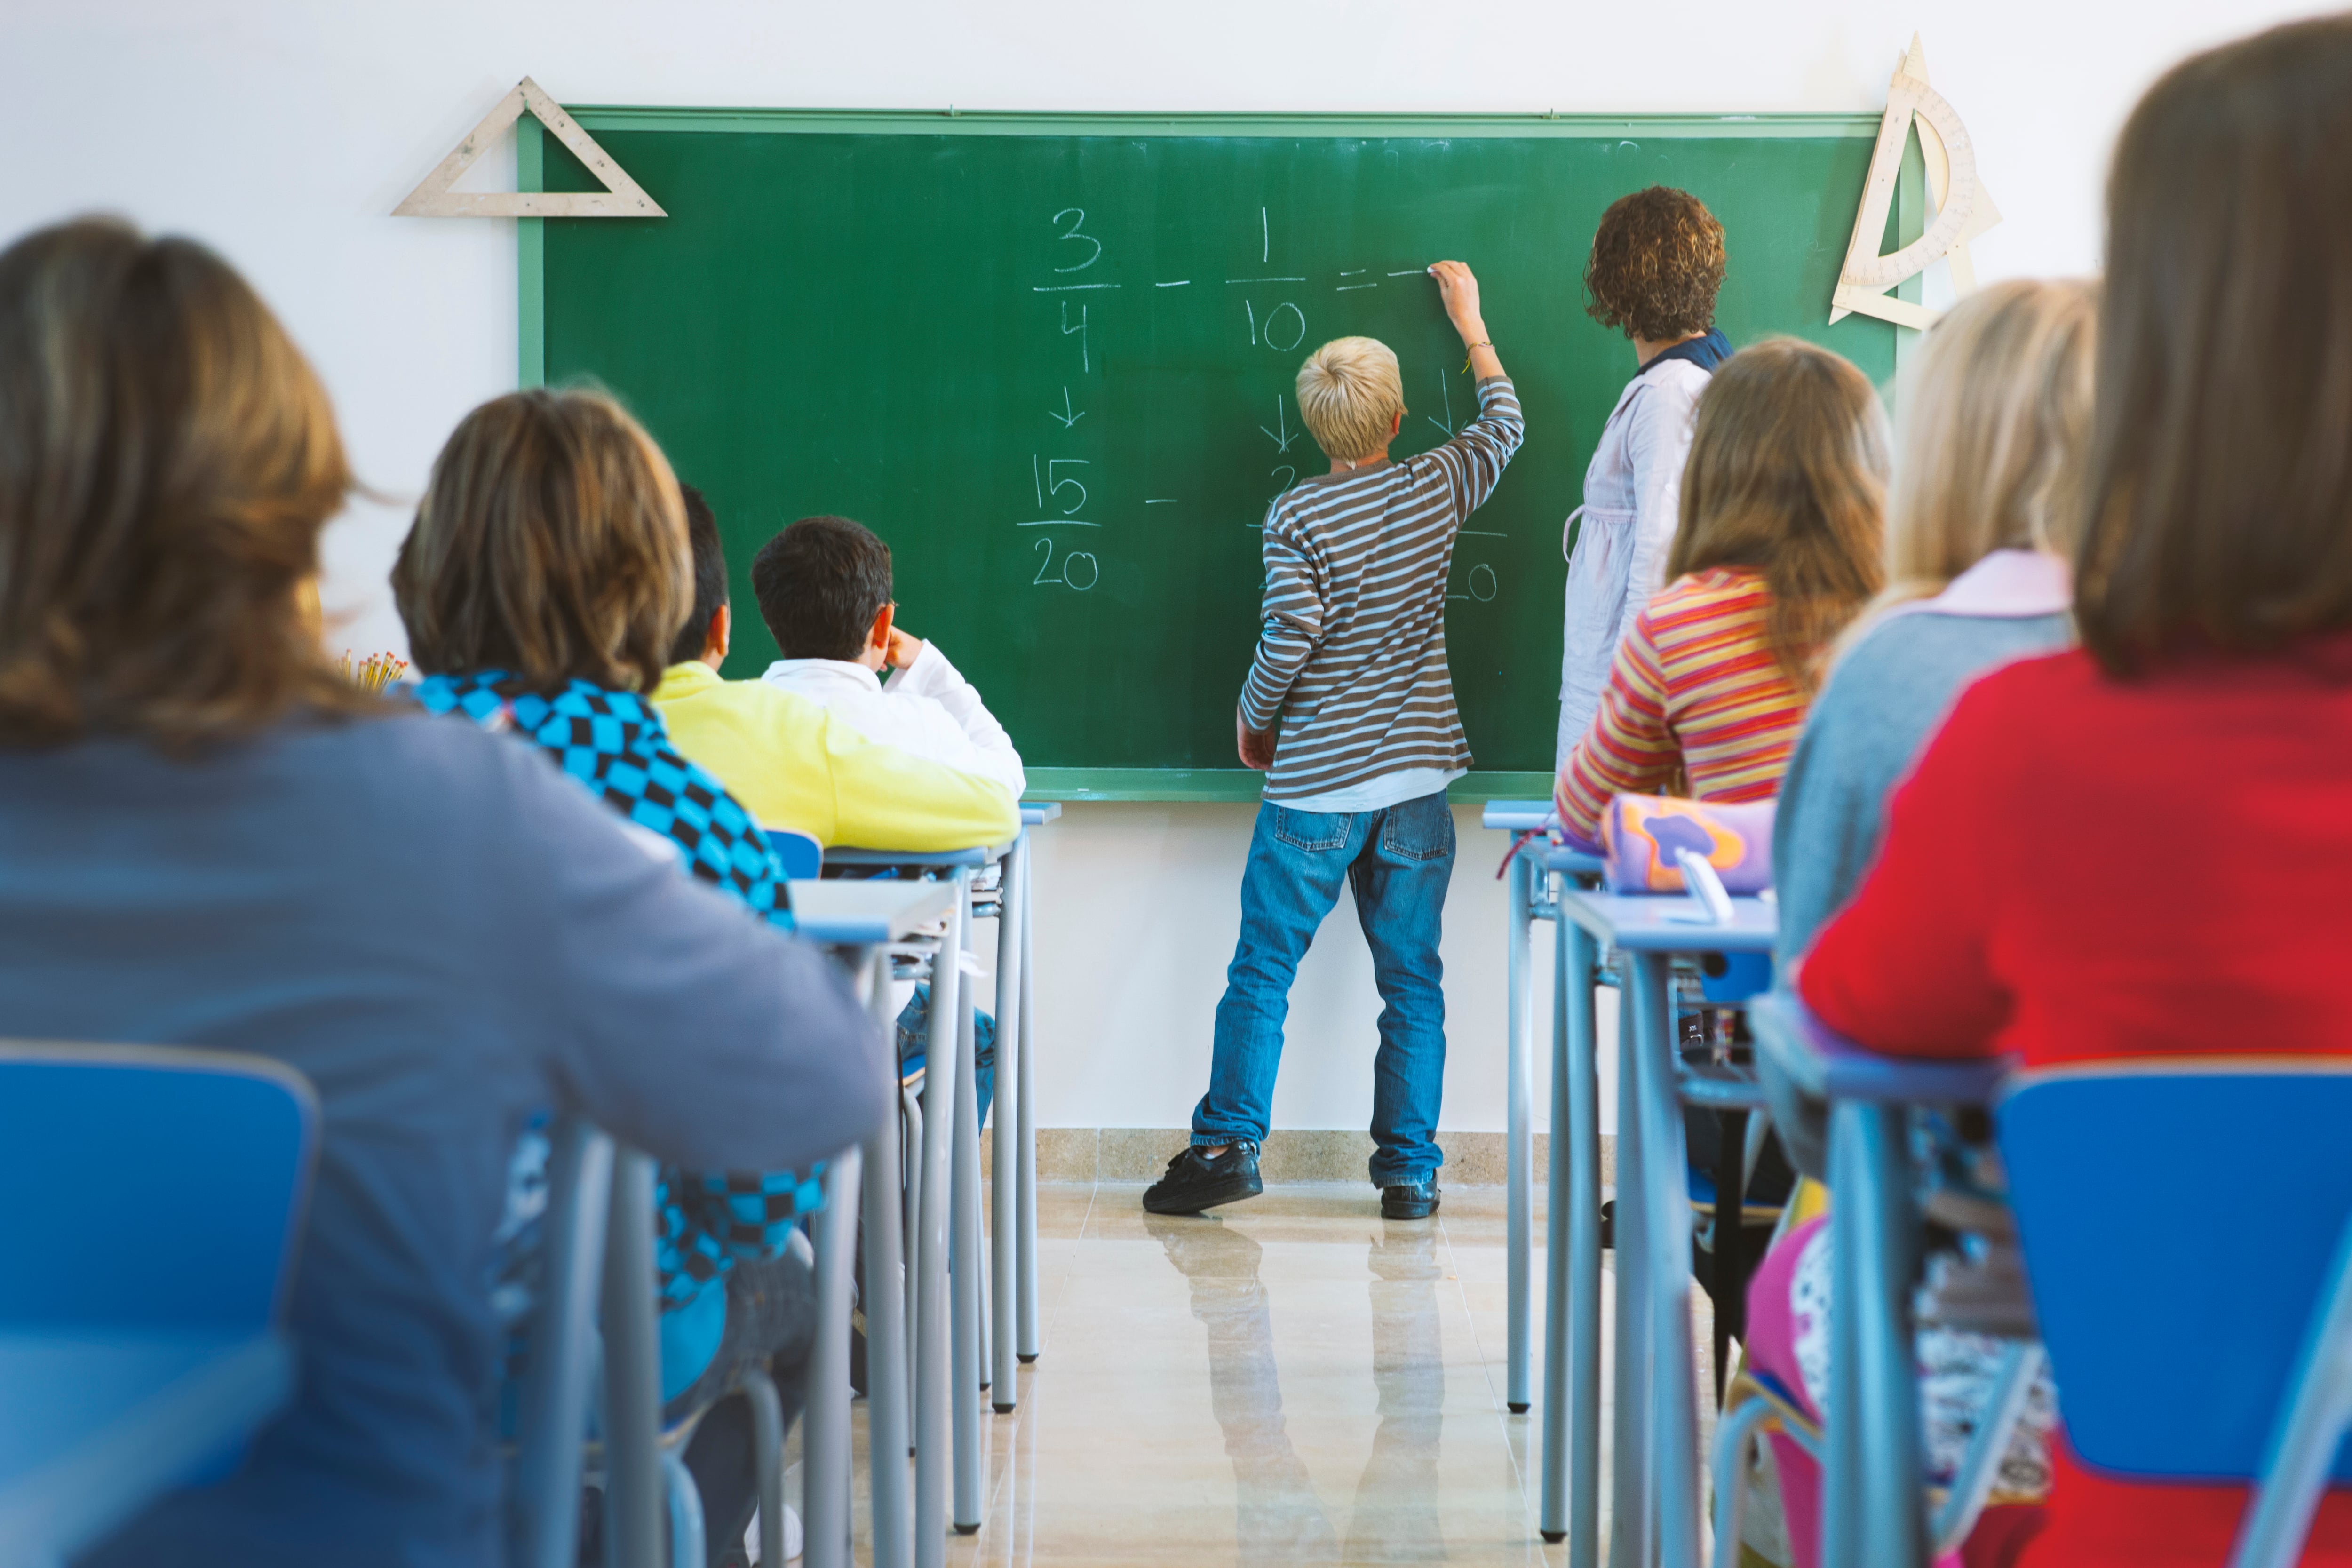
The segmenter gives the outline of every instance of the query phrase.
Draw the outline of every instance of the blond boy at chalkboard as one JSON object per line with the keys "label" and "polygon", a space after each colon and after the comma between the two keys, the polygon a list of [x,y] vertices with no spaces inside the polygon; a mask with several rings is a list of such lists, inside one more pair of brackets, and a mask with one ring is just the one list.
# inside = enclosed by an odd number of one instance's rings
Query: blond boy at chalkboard
{"label": "blond boy at chalkboard", "polygon": [[1446,260],[1429,268],[1475,373],[1480,415],[1442,447],[1394,463],[1387,454],[1405,415],[1397,356],[1371,338],[1342,338],[1316,350],[1297,374],[1297,405],[1331,467],[1278,497],[1264,521],[1264,627],[1237,713],[1237,746],[1244,763],[1268,774],[1242,886],[1242,931],[1216,1017],[1210,1087],[1194,1111],[1191,1142],[1143,1197],[1148,1211],[1186,1215],[1255,1194],[1290,988],[1298,963],[1344,884],[1351,886],[1385,1006],[1380,1018],[1370,1173],[1387,1218],[1423,1218],[1438,1206],[1438,1122],[1445,1048],[1439,937],[1455,841],[1445,790],[1472,763],[1450,682],[1444,643],[1444,591],[1457,532],[1493,488],[1524,436],[1521,412],[1481,320],[1477,283],[1466,265]]}

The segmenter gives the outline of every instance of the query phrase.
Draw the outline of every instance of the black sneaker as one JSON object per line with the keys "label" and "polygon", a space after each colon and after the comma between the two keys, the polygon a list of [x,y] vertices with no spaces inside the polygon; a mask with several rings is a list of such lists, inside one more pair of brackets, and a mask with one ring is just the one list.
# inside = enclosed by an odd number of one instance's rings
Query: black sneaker
{"label": "black sneaker", "polygon": [[1433,1174],[1424,1182],[1384,1186],[1381,1190],[1381,1213],[1384,1219],[1405,1220],[1426,1218],[1440,1207],[1439,1184]]}
{"label": "black sneaker", "polygon": [[1260,1194],[1264,1189],[1258,1168],[1259,1145],[1243,1140],[1231,1144],[1223,1154],[1212,1159],[1196,1147],[1188,1147],[1171,1159],[1164,1177],[1147,1189],[1141,1204],[1148,1212],[1167,1215],[1188,1215]]}

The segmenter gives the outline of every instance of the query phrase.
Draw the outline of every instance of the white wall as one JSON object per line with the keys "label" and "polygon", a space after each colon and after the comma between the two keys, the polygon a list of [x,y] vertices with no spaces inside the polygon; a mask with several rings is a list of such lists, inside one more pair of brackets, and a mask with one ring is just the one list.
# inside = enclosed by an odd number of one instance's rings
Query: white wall
{"label": "white wall", "polygon": [[[315,359],[334,395],[359,472],[385,500],[359,505],[330,535],[328,605],[350,614],[345,640],[358,651],[402,646],[383,577],[435,449],[467,407],[513,384],[515,356],[514,234],[510,223],[393,220],[389,209],[520,76],[530,73],[562,100],[606,103],[1139,110],[1872,110],[1915,27],[1924,32],[1934,81],[1966,120],[2005,221],[1976,250],[1980,275],[2085,272],[2097,267],[2099,184],[2115,129],[2151,78],[2184,52],[2311,6],[2274,0],[2091,4],[2084,0],[1708,0],[1639,5],[1485,0],[1474,6],[1377,0],[1209,0],[1151,7],[1097,0],[908,0],[887,5],[702,0],[656,5],[614,0],[413,0],[393,6],[273,0],[5,0],[0,6],[0,236],[92,207],[205,237],[247,271]],[[1251,808],[1076,806],[1041,845],[1042,1102],[1047,1125],[1181,1126],[1205,1072],[1208,1025],[1237,921],[1236,889]],[[1301,975],[1276,1120],[1287,1127],[1362,1127],[1374,1002],[1361,942],[1343,908]],[[1484,1131],[1502,1126],[1498,850],[1465,811],[1446,952],[1454,1047],[1444,1125]]]}

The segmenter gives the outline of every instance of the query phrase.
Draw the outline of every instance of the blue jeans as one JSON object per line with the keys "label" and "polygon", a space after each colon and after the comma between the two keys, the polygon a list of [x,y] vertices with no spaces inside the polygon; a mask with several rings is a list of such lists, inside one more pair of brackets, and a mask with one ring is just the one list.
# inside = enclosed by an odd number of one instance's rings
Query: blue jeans
{"label": "blue jeans", "polygon": [[1243,881],[1241,933],[1216,1014],[1211,1085],[1192,1117],[1195,1147],[1265,1139],[1290,990],[1299,963],[1345,882],[1350,885],[1384,1005],[1375,1064],[1370,1181],[1382,1186],[1428,1181],[1444,1161],[1433,1138],[1441,1104],[1445,1047],[1439,935],[1456,843],[1451,813],[1443,791],[1382,809],[1347,815],[1302,812],[1262,802]]}

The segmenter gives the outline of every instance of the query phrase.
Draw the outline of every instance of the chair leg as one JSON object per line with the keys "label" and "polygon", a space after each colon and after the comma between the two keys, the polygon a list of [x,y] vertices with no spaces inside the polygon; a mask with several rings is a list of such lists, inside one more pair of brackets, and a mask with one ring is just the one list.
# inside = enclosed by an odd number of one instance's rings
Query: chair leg
{"label": "chair leg", "polygon": [[1744,1339],[1744,1213],[1747,1112],[1739,1110],[1719,1111],[1712,1267],[1714,1381],[1717,1407],[1721,1409],[1727,1384],[1729,1344],[1735,1336]]}
{"label": "chair leg", "polygon": [[755,1367],[742,1373],[740,1382],[753,1419],[753,1459],[758,1488],[760,1558],[761,1568],[781,1568],[785,1561],[783,1547],[785,1503],[782,1470],[784,1432],[780,1398],[771,1378]]}
{"label": "chair leg", "polygon": [[1768,1402],[1757,1397],[1723,1418],[1717,1428],[1714,1458],[1716,1502],[1714,1561],[1718,1568],[1736,1568],[1740,1557],[1738,1540],[1744,1509],[1750,1446],[1759,1438],[1760,1428],[1775,1414]]}
{"label": "chair leg", "polygon": [[708,1561],[704,1515],[698,1491],[680,1453],[676,1448],[665,1448],[661,1461],[667,1485],[670,1531],[670,1551],[673,1568],[701,1568]]}
{"label": "chair leg", "polygon": [[2347,1425],[2352,1425],[2352,1222],[2347,1222],[2300,1355],[2267,1455],[2263,1476],[2245,1513],[2231,1560],[2231,1568],[2286,1568],[2297,1560]]}

